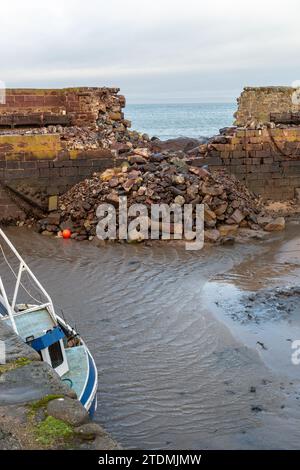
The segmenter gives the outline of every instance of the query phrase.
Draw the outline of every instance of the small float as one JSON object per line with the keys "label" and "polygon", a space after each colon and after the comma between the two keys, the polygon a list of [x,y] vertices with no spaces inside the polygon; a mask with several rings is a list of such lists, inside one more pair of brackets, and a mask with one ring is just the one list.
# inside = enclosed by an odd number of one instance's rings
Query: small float
{"label": "small float", "polygon": [[[13,277],[13,286],[11,282],[4,284],[4,273],[0,280],[0,321],[6,322],[22,340],[39,353],[41,360],[49,364],[59,376],[63,382],[70,386],[76,393],[79,400],[92,417],[97,406],[97,394],[98,380],[97,369],[93,358],[87,346],[77,331],[62,318],[56,314],[52,300],[47,292],[32,272],[4,232],[0,228],[0,257],[2,255],[10,273]],[[24,277],[39,293],[33,297],[23,282]],[[25,298],[34,298],[37,304],[26,303],[20,299],[22,291]],[[14,258],[15,262],[13,266],[7,255],[7,249]],[[39,295],[43,301],[36,300]]]}

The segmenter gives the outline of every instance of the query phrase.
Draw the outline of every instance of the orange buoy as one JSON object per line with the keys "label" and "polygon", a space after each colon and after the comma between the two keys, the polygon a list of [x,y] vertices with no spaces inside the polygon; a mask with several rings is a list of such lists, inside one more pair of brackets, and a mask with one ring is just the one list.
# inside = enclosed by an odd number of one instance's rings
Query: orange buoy
{"label": "orange buoy", "polygon": [[64,229],[62,233],[63,238],[65,239],[69,239],[71,236],[71,230],[69,229]]}

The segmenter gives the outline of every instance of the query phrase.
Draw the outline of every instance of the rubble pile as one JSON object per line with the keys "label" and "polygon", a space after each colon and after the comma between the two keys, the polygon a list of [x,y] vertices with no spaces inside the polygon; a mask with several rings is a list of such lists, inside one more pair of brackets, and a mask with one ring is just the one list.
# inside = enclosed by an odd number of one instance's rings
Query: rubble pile
{"label": "rubble pile", "polygon": [[66,150],[73,150],[86,151],[98,149],[109,149],[124,152],[128,151],[135,147],[146,146],[150,139],[148,135],[130,130],[131,122],[126,117],[123,111],[126,101],[124,96],[119,95],[119,88],[102,88],[87,87],[58,90],[8,90],[6,105],[0,109],[0,135],[8,136],[13,135],[35,135],[58,134],[63,145]]}
{"label": "rubble pile", "polygon": [[105,125],[94,128],[70,127],[61,129],[53,128],[51,125],[50,132],[61,132],[61,140],[65,143],[68,150],[90,150],[99,148],[115,150],[119,153],[129,152],[133,148],[147,145],[150,139],[146,134],[142,134],[135,131],[131,131],[121,123],[111,121],[110,123],[106,121]]}
{"label": "rubble pile", "polygon": [[[76,126],[64,127],[60,125],[55,126],[51,125],[46,127],[25,129],[10,129],[0,130],[0,135],[36,135],[59,134],[61,141],[67,150],[80,150],[84,151],[97,149],[101,148],[115,150],[121,153],[129,152],[132,148],[148,146],[150,142],[149,136],[130,129],[121,122],[117,121],[112,121],[107,118],[105,124],[100,124],[96,127],[82,127]],[[128,127],[130,123],[126,120]]]}
{"label": "rubble pile", "polygon": [[93,239],[96,234],[96,227],[99,221],[96,215],[96,210],[100,203],[108,203],[114,205],[118,212],[119,196],[127,196],[128,205],[139,203],[146,205],[150,216],[151,205],[164,203],[169,205],[175,203],[180,205],[191,204],[196,208],[196,204],[204,204],[205,236],[206,241],[216,242],[235,235],[241,227],[249,234],[264,230],[281,230],[284,226],[284,220],[273,219],[264,213],[261,202],[241,183],[234,177],[228,175],[223,171],[217,171],[211,172],[204,168],[188,165],[187,158],[182,152],[175,152],[165,151],[161,153],[153,153],[147,148],[136,148],[131,151],[126,162],[119,167],[109,169],[100,174],[96,173],[91,177],[77,184],[59,199],[59,210],[38,221],[38,230],[45,235],[58,234],[68,227],[72,232],[72,238],[79,240]]}

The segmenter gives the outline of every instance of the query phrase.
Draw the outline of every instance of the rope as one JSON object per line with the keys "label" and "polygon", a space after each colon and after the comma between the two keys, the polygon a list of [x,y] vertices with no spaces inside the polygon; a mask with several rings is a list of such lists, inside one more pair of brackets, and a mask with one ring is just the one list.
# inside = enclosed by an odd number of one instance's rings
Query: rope
{"label": "rope", "polygon": [[268,134],[272,145],[272,143],[273,143],[276,149],[285,157],[287,157],[293,159],[296,155],[298,151],[300,146],[300,142],[298,142],[297,146],[294,153],[290,154],[287,154],[279,145],[274,138],[274,136],[270,133],[270,129],[267,129]]}

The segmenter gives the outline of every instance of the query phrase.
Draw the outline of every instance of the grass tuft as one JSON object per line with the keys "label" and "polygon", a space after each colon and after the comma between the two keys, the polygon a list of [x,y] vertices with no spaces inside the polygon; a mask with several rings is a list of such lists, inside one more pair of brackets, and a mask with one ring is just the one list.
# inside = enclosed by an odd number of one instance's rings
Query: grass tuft
{"label": "grass tuft", "polygon": [[43,408],[45,408],[49,402],[55,399],[61,398],[65,397],[63,395],[51,394],[45,396],[39,400],[32,403],[29,403],[28,406],[31,412],[35,413],[36,412],[40,409]]}
{"label": "grass tuft", "polygon": [[45,420],[38,424],[36,426],[34,430],[36,441],[44,446],[51,446],[55,444],[59,441],[63,440],[65,441],[69,439],[73,436],[73,430],[71,426],[64,422],[49,415]]}
{"label": "grass tuft", "polygon": [[18,368],[23,367],[31,363],[32,361],[29,359],[25,357],[21,357],[16,360],[10,363],[0,365],[0,375],[4,374],[5,373]]}

